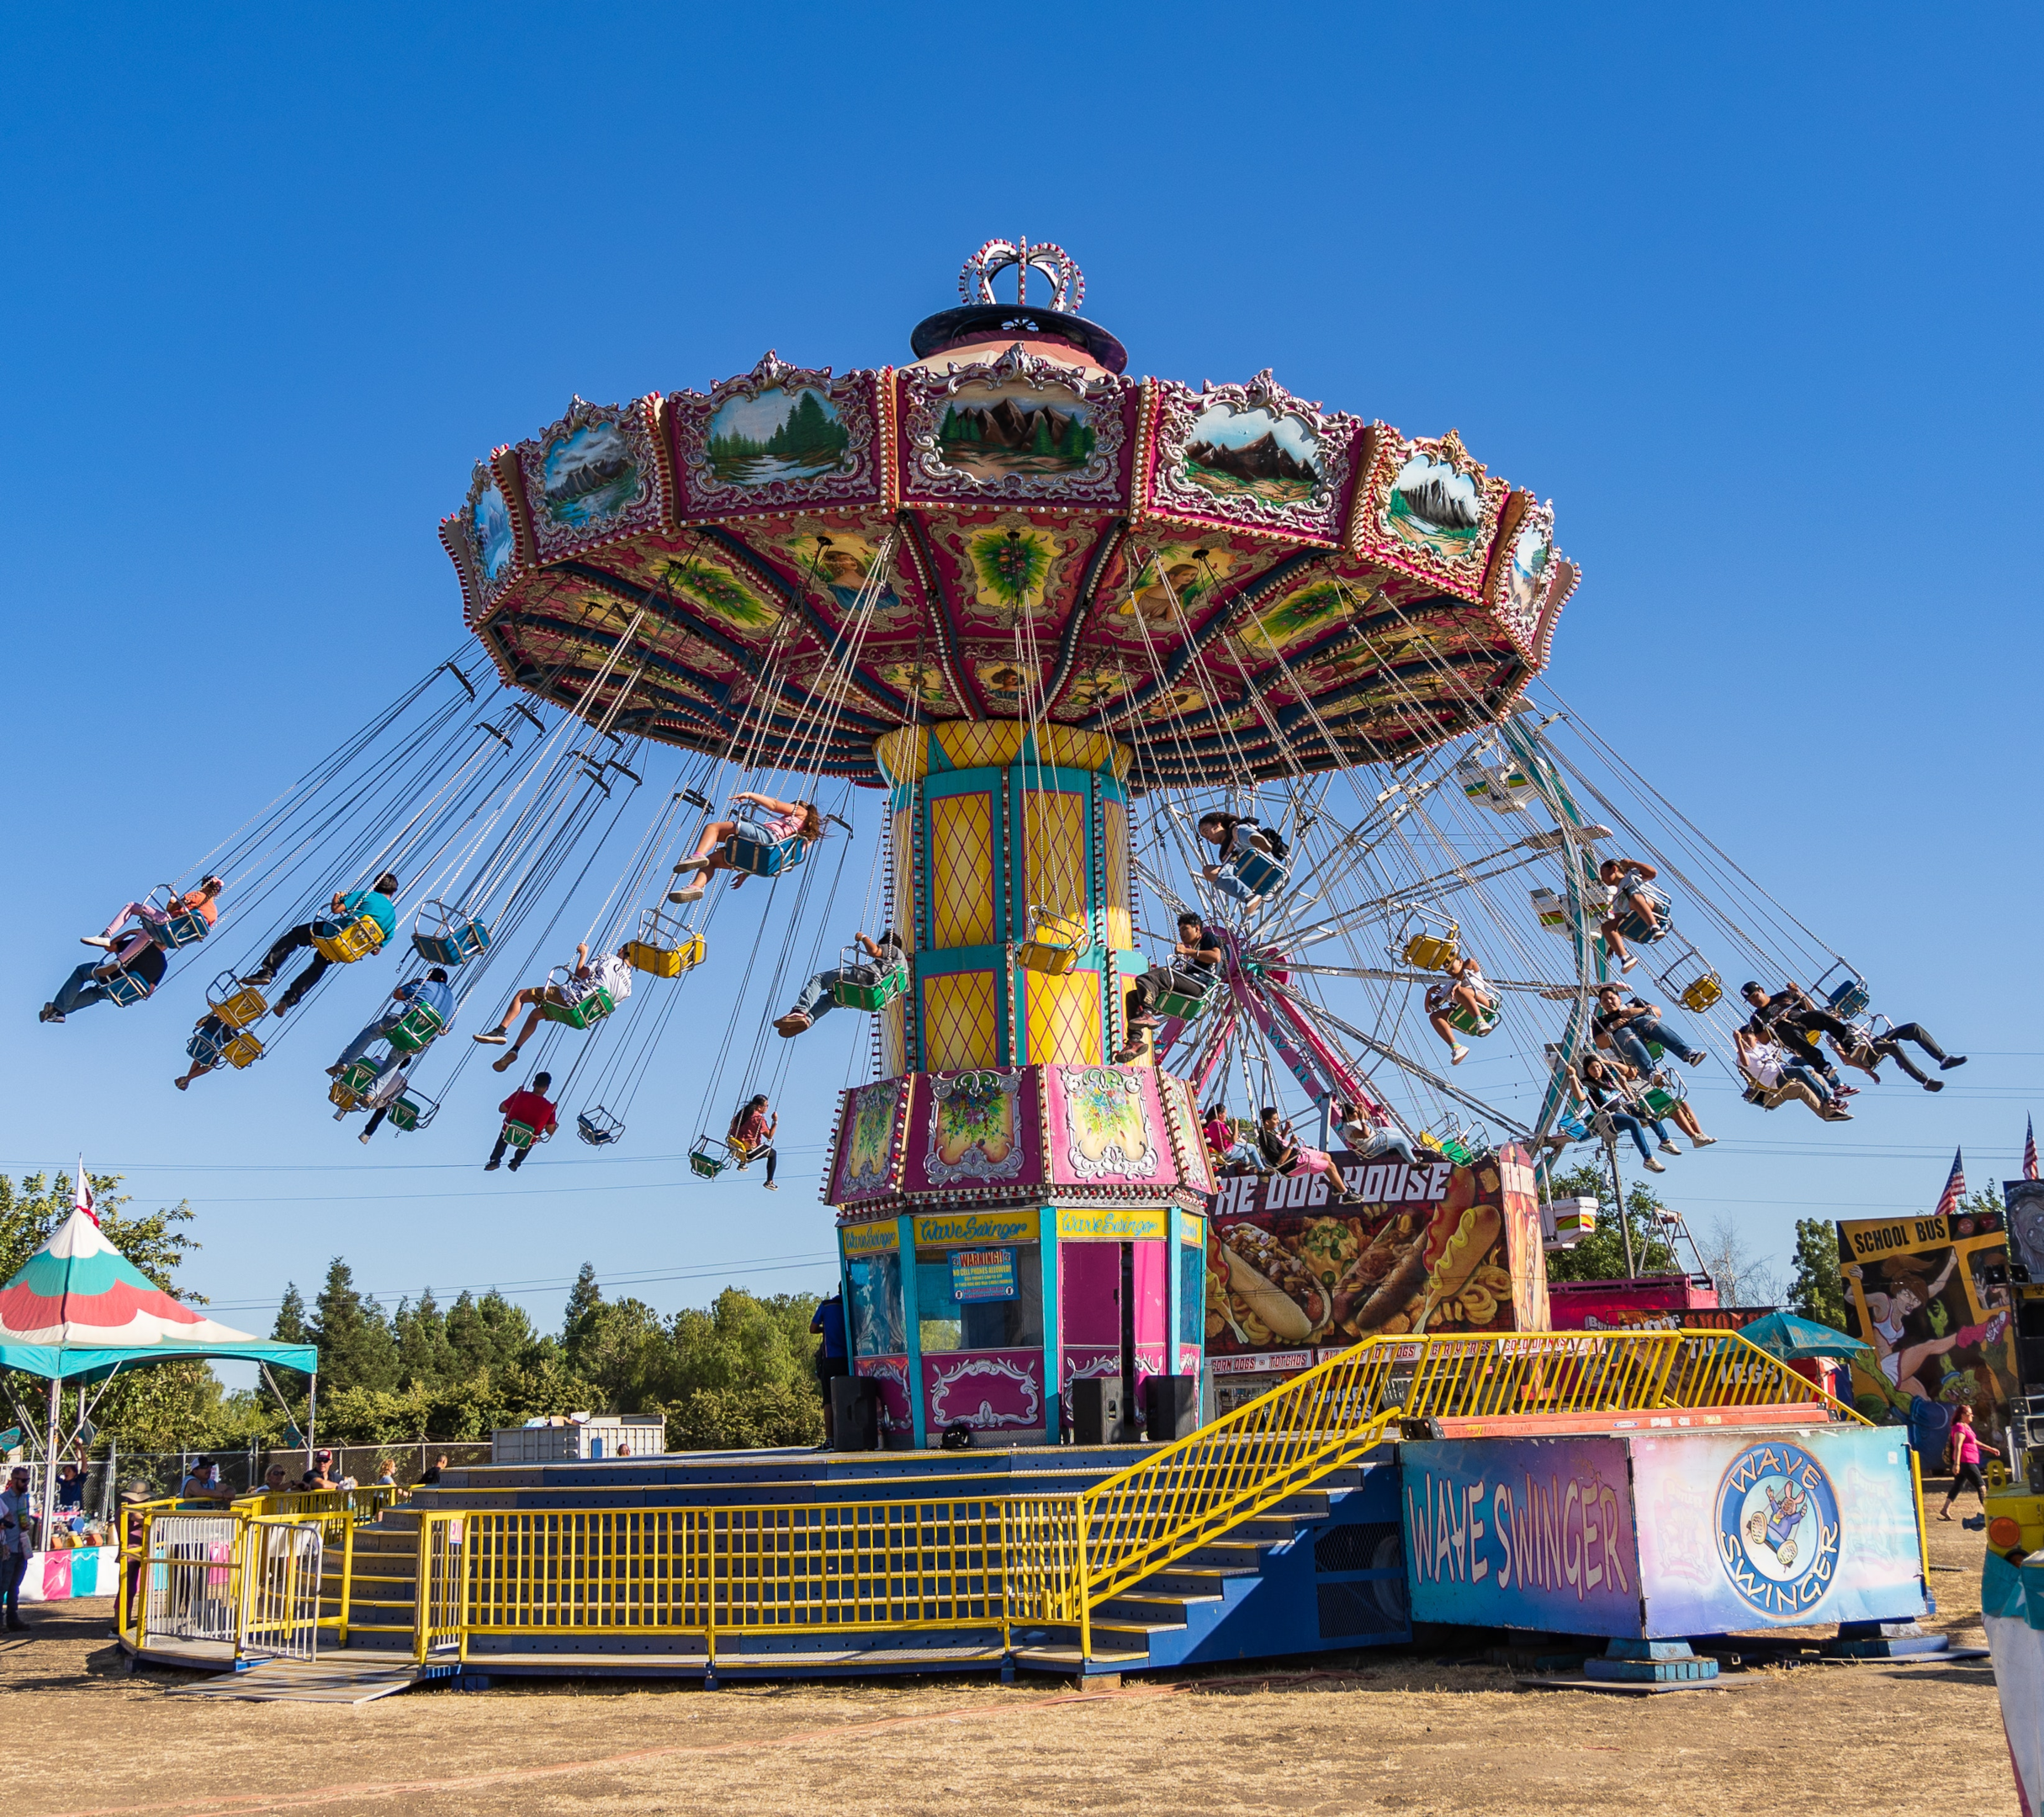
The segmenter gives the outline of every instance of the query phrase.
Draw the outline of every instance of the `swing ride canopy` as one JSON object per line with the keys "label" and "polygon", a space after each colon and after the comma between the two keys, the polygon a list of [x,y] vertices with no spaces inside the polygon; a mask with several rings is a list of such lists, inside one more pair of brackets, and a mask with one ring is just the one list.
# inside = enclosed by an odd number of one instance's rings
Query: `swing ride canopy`
{"label": "swing ride canopy", "polygon": [[314,1374],[319,1366],[315,1346],[262,1340],[211,1320],[155,1287],[116,1249],[83,1210],[75,1210],[0,1291],[0,1365],[61,1380],[102,1379],[119,1369],[193,1358],[241,1358]]}
{"label": "swing ride canopy", "polygon": [[[913,364],[837,373],[765,356],[749,374],[617,406],[575,401],[559,423],[477,464],[464,505],[441,526],[463,584],[466,614],[509,682],[588,716],[622,703],[613,729],[720,755],[740,746],[749,765],[880,784],[873,740],[907,722],[1024,718],[1114,734],[1133,744],[1135,786],[1225,784],[1401,759],[1503,718],[1540,668],[1577,571],[1554,547],[1552,507],[1491,473],[1450,432],[1421,437],[1292,395],[1269,374],[1201,388],[1128,374],[1120,343],[1077,314],[1083,279],[1058,246],[990,241],[961,273],[965,305],[926,319],[912,336]],[[1020,301],[1032,269],[1050,278],[1053,307]],[[1012,268],[1019,300],[997,304],[992,278]]]}

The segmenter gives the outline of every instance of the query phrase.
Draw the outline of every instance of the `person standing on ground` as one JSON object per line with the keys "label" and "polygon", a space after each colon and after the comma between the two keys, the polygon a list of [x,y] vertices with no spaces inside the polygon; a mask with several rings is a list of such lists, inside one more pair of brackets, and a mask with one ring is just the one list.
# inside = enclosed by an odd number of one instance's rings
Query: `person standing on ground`
{"label": "person standing on ground", "polygon": [[8,1631],[24,1631],[29,1626],[20,1618],[19,1590],[31,1548],[29,1530],[33,1501],[29,1488],[30,1473],[26,1465],[17,1465],[11,1470],[5,1490],[0,1491],[0,1609]]}
{"label": "person standing on ground", "polygon": [[823,1340],[813,1361],[823,1398],[826,1448],[834,1447],[834,1417],[832,1394],[832,1380],[850,1374],[841,1289],[820,1302],[811,1321],[810,1332]]}
{"label": "person standing on ground", "polygon": [[1982,1454],[2001,1456],[1999,1448],[1983,1444],[1972,1424],[1972,1407],[1962,1405],[1957,1410],[1947,1444],[1953,1470],[1952,1484],[1939,1518],[1946,1522],[1952,1519],[1951,1508],[1962,1490],[1970,1486],[1979,1496],[1984,1512],[1984,1481],[1981,1465]]}

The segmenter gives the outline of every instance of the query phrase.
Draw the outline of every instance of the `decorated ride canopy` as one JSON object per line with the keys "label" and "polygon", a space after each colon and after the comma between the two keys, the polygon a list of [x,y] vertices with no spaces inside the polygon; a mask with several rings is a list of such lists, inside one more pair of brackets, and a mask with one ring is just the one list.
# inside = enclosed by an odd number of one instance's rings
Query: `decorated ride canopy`
{"label": "decorated ride canopy", "polygon": [[[465,504],[441,527],[465,587],[466,613],[508,681],[594,718],[623,697],[614,729],[770,767],[881,783],[873,741],[903,723],[1028,718],[1114,734],[1135,747],[1136,787],[1239,781],[1400,759],[1503,717],[1540,668],[1577,571],[1554,547],[1552,507],[1487,470],[1454,432],[1421,437],[1292,395],[1270,376],[1201,387],[1127,374],[1120,342],[1075,313],[1083,282],[1060,248],[989,241],[961,274],[965,303],[919,326],[910,365],[839,373],[767,356],[748,374],[619,406],[575,401],[559,422],[477,464]],[[1025,301],[1031,269],[1051,278],[1051,307]],[[997,304],[990,279],[1013,268],[1019,300]]]}
{"label": "decorated ride canopy", "polygon": [[236,1357],[315,1373],[318,1364],[316,1347],[261,1340],[206,1317],[154,1286],[116,1249],[84,1210],[75,1210],[0,1291],[0,1364],[57,1380],[98,1379],[119,1369],[191,1358]]}

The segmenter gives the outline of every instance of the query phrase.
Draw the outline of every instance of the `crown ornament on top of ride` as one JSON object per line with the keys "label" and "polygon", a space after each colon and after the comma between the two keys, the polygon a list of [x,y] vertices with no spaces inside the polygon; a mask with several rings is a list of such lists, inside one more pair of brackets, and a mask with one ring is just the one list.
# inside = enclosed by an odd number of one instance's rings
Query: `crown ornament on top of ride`
{"label": "crown ornament on top of ride", "polygon": [[[478,464],[464,503],[441,527],[463,584],[467,614],[507,681],[572,707],[601,675],[589,711],[627,732],[714,754],[742,742],[761,766],[880,783],[874,742],[897,726],[951,720],[1046,722],[1112,734],[1133,749],[1136,786],[1205,785],[1400,760],[1505,717],[1540,668],[1578,572],[1554,545],[1552,507],[1488,470],[1454,432],[1421,437],[1293,395],[1268,372],[1201,387],[1131,374],[1122,342],[1078,311],[1084,279],[1062,246],[1022,238],[986,241],[960,272],[961,301],[915,326],[909,364],[841,373],[766,356],[749,373],[617,405],[575,401],[560,421]],[[1047,306],[1029,300],[1032,272],[1050,287]]]}

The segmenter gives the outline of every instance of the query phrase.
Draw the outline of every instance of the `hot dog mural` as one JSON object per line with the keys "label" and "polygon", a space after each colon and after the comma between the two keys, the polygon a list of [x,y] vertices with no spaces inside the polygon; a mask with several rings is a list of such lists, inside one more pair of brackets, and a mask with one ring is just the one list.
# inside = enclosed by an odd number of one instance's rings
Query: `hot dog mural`
{"label": "hot dog mural", "polygon": [[1369,1337],[1547,1328],[1545,1272],[1533,1177],[1521,1150],[1512,1147],[1470,1163],[1366,1164],[1338,1151],[1332,1157],[1360,1203],[1335,1200],[1325,1175],[1226,1177],[1209,1209],[1205,1344],[1209,1356],[1252,1358],[1258,1353],[1338,1348]]}

